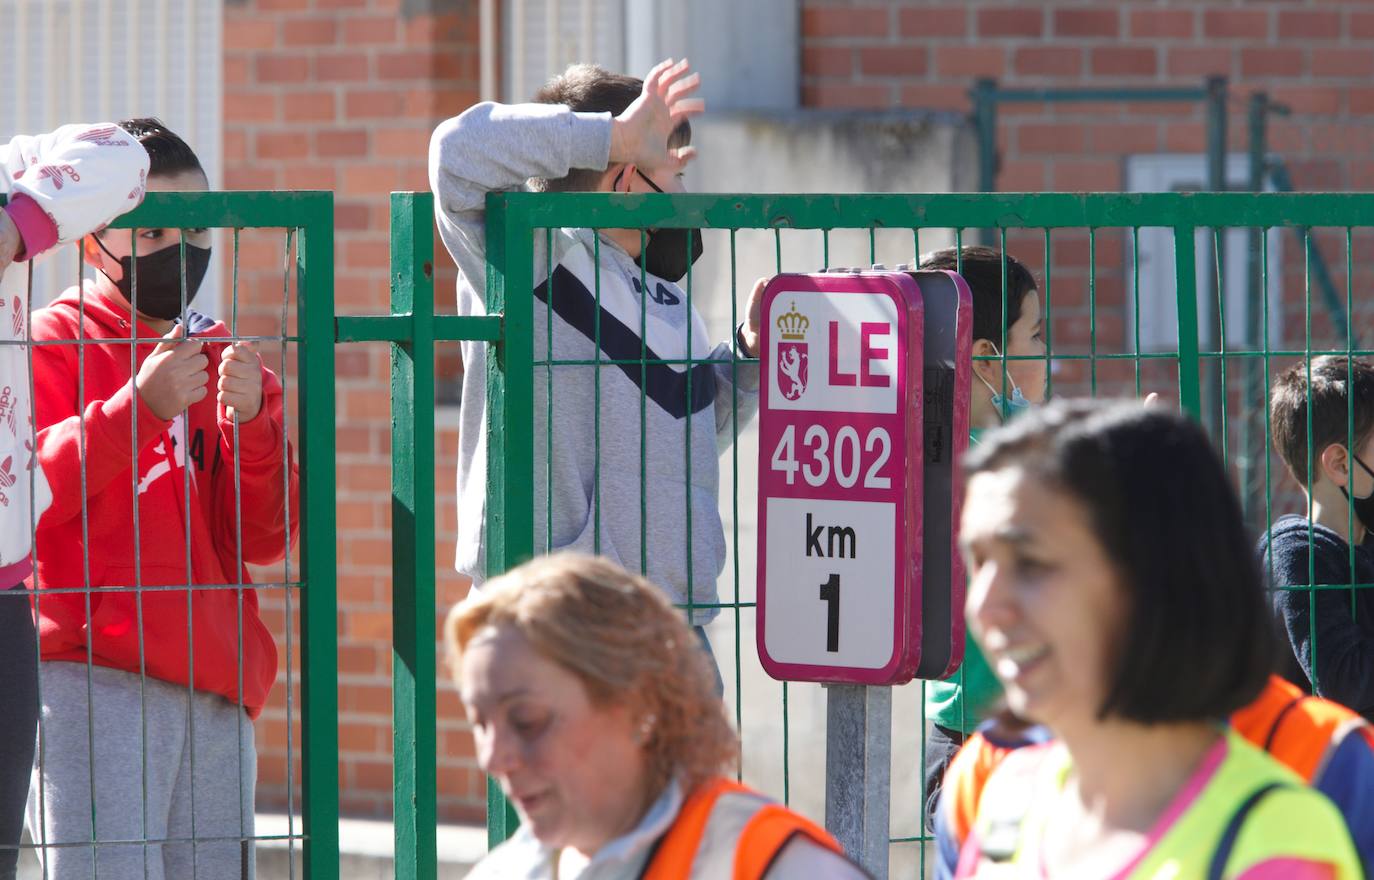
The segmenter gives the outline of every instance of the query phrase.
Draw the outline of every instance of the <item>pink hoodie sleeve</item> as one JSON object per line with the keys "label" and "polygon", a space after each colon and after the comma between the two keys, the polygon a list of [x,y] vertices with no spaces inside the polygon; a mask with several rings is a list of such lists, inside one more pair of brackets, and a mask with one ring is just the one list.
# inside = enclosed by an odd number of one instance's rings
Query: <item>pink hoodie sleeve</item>
{"label": "pink hoodie sleeve", "polygon": [[30,259],[32,255],[42,253],[56,244],[58,236],[56,224],[38,205],[33,199],[25,195],[20,194],[15,196],[2,208],[14,223],[23,242],[23,250],[14,257],[19,261]]}

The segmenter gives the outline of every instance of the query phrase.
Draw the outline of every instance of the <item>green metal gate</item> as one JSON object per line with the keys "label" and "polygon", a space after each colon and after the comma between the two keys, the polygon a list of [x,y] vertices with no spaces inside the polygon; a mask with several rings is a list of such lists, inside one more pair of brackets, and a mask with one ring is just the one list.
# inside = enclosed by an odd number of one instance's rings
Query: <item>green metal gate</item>
{"label": "green metal gate", "polygon": [[[300,830],[288,823],[287,848],[301,847],[306,878],[339,876],[338,690],[335,495],[335,408],[333,322],[334,257],[334,200],[332,192],[226,192],[176,193],[150,192],[139,207],[109,224],[115,228],[217,228],[232,231],[231,333],[237,334],[240,231],[259,229],[280,230],[284,240],[283,292],[280,335],[256,337],[260,343],[281,346],[286,417],[291,416],[291,377],[285,365],[293,354],[296,360],[296,443],[300,465],[300,511],[287,511],[287,516],[300,518],[299,571],[293,576],[290,552],[286,555],[284,584],[288,613],[296,592],[300,608],[301,770]],[[287,310],[293,255],[296,297],[295,332],[291,333]],[[255,840],[273,839],[261,834]]]}
{"label": "green metal gate", "polygon": [[[303,852],[306,877],[338,877],[338,777],[337,614],[333,462],[335,458],[333,301],[334,233],[333,193],[326,192],[151,192],[137,209],[110,222],[112,228],[222,229],[232,242],[230,305],[225,320],[233,339],[253,340],[279,354],[284,364],[297,360],[295,375],[283,368],[284,436],[293,420],[298,428],[295,443],[300,457],[300,510],[286,509],[286,519],[300,521],[299,565],[293,571],[293,555],[287,547],[281,583],[255,585],[259,591],[281,592],[287,615],[286,646],[290,657],[293,606],[300,606],[300,706],[286,698],[288,723],[299,720],[302,740],[287,745],[293,755],[299,749],[302,784],[301,804],[292,804],[285,834],[262,833],[241,839],[242,851],[249,854],[257,841],[277,841]],[[286,260],[282,267],[280,332],[257,335],[242,332],[238,326],[240,233],[263,230],[279,231]],[[294,333],[287,310],[293,271],[297,304]],[[241,583],[204,585],[208,588],[242,591],[255,587]],[[161,844],[145,831],[141,839],[116,843]],[[79,257],[71,267],[78,279],[85,268]],[[53,489],[77,494],[80,490],[67,486]],[[137,593],[145,587],[111,587]],[[97,593],[89,583],[77,592]],[[288,686],[294,675],[288,662]],[[83,503],[82,520],[89,516]]]}
{"label": "green metal gate", "polygon": [[[815,271],[829,265],[831,235],[848,229],[868,233],[870,262],[879,257],[878,231],[909,230],[905,261],[914,260],[939,229],[959,244],[967,231],[990,229],[1005,248],[1010,235],[1041,244],[1044,261],[1042,287],[1049,365],[1078,363],[1088,376],[1075,390],[1093,395],[1172,391],[1183,410],[1202,417],[1210,367],[1220,384],[1221,420],[1213,429],[1223,451],[1232,448],[1236,417],[1225,404],[1237,374],[1259,364],[1267,390],[1272,359],[1310,359],[1321,354],[1368,354],[1349,333],[1313,330],[1309,260],[1318,227],[1331,228],[1345,246],[1346,327],[1354,325],[1353,256],[1358,228],[1374,226],[1374,194],[1063,194],[783,195],[651,194],[643,195],[502,193],[487,197],[488,276],[485,283],[490,318],[429,319],[429,304],[405,299],[404,290],[423,286],[402,277],[408,270],[415,279],[433,244],[426,233],[428,195],[395,195],[396,229],[411,229],[411,251],[392,255],[400,307],[413,304],[415,330],[413,338],[374,333],[397,344],[395,389],[407,387],[405,376],[416,364],[401,353],[422,357],[435,339],[482,339],[495,347],[488,378],[488,568],[493,575],[529,557],[536,549],[533,415],[535,371],[561,364],[534,359],[534,241],[558,228],[635,229],[690,227],[721,230],[730,240],[733,325],[741,294],[733,268],[738,231],[771,230],[777,244],[777,271]],[[1260,337],[1240,346],[1228,341],[1222,264],[1214,262],[1218,303],[1217,348],[1204,350],[1199,325],[1198,232],[1219,252],[1221,231],[1239,227],[1255,231],[1260,256],[1252,262],[1262,292],[1270,289],[1263,231],[1282,228],[1296,229],[1304,246],[1302,344],[1273,347],[1267,296],[1249,306],[1260,311]],[[1131,333],[1099,334],[1097,242],[1112,234],[1138,248],[1141,229],[1166,228],[1173,243],[1173,290],[1141,290],[1138,258],[1128,301],[1137,318]],[[1056,305],[1054,239],[1068,233],[1086,238],[1089,255],[1087,285],[1088,346],[1085,351],[1057,350],[1053,334]],[[1177,312],[1177,345],[1173,351],[1141,350],[1139,317],[1142,298],[1173,297]],[[783,265],[782,236],[817,230],[821,238],[805,264]],[[734,601],[720,603],[736,620],[735,655],[752,652],[749,638],[740,638],[739,615],[754,603],[739,601],[741,572],[735,556]],[[489,799],[489,836],[494,844],[512,829],[510,812],[494,789]],[[432,755],[416,753],[397,772],[398,805],[413,792],[408,774],[434,767]],[[397,713],[432,728],[431,690],[420,690],[415,709]],[[1266,401],[1252,385],[1240,405],[1268,429]],[[784,755],[783,799],[789,798],[787,685],[783,685],[783,738],[776,746]],[[416,629],[415,659],[422,669],[433,665],[423,650],[433,643],[432,632],[423,623]],[[1268,520],[1278,480],[1265,454],[1263,504]],[[1141,383],[1155,363],[1177,374],[1168,389]],[[722,493],[721,506],[738,508],[740,452],[735,447],[733,495]],[[928,838],[920,828],[892,836],[892,843],[926,845]],[[394,412],[425,409],[429,397],[419,397],[412,403],[397,400]],[[893,791],[919,792],[919,780],[897,780]],[[433,876],[427,855],[414,877]],[[428,448],[417,475],[431,474]],[[690,304],[694,295],[691,272],[683,283]],[[429,804],[417,809],[416,818],[434,815]],[[562,364],[600,369],[610,362],[592,363]],[[412,490],[398,482],[397,503]],[[741,715],[738,678],[735,683],[737,721]],[[432,598],[432,582],[415,595]],[[911,723],[924,732],[925,712]],[[1098,379],[1116,366],[1117,380]],[[393,249],[408,243],[393,233]]]}

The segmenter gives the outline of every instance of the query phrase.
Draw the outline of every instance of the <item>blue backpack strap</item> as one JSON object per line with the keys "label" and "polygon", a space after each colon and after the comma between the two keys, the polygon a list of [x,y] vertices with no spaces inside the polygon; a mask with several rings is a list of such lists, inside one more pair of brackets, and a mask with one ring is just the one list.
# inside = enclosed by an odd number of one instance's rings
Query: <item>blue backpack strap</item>
{"label": "blue backpack strap", "polygon": [[1272,748],[1278,732],[1281,726],[1291,712],[1310,696],[1303,694],[1289,701],[1276,716],[1266,736],[1263,748],[1265,752],[1272,753]]}
{"label": "blue backpack strap", "polygon": [[1223,880],[1223,873],[1239,834],[1247,817],[1264,798],[1275,790],[1290,787],[1280,782],[1271,782],[1254,791],[1234,812],[1220,838],[1210,863],[1206,880]]}

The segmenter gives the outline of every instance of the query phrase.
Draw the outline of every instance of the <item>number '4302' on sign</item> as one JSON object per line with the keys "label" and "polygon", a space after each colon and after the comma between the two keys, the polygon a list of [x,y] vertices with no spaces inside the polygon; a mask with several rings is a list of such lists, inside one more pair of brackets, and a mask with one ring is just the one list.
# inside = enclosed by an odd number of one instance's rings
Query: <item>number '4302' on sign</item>
{"label": "number '4302' on sign", "polygon": [[925,308],[920,285],[905,273],[778,275],[764,291],[760,439],[758,647],[765,670],[780,679],[887,684],[911,679],[920,647],[923,465]]}

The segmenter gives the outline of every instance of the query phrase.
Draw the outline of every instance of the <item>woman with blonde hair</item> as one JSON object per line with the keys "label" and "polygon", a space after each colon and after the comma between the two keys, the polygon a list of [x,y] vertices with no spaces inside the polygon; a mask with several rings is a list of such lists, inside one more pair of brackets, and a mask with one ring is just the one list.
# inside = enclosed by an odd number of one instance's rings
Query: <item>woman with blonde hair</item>
{"label": "woman with blonde hair", "polygon": [[739,748],[697,638],[660,590],[605,559],[559,553],[530,562],[486,584],[480,597],[453,608],[444,628],[455,679],[473,729],[480,766],[498,781],[520,815],[521,829],[476,866],[470,878],[643,878],[661,880],[676,878],[861,878],[867,875],[843,856],[837,843],[822,828],[729,778]]}

